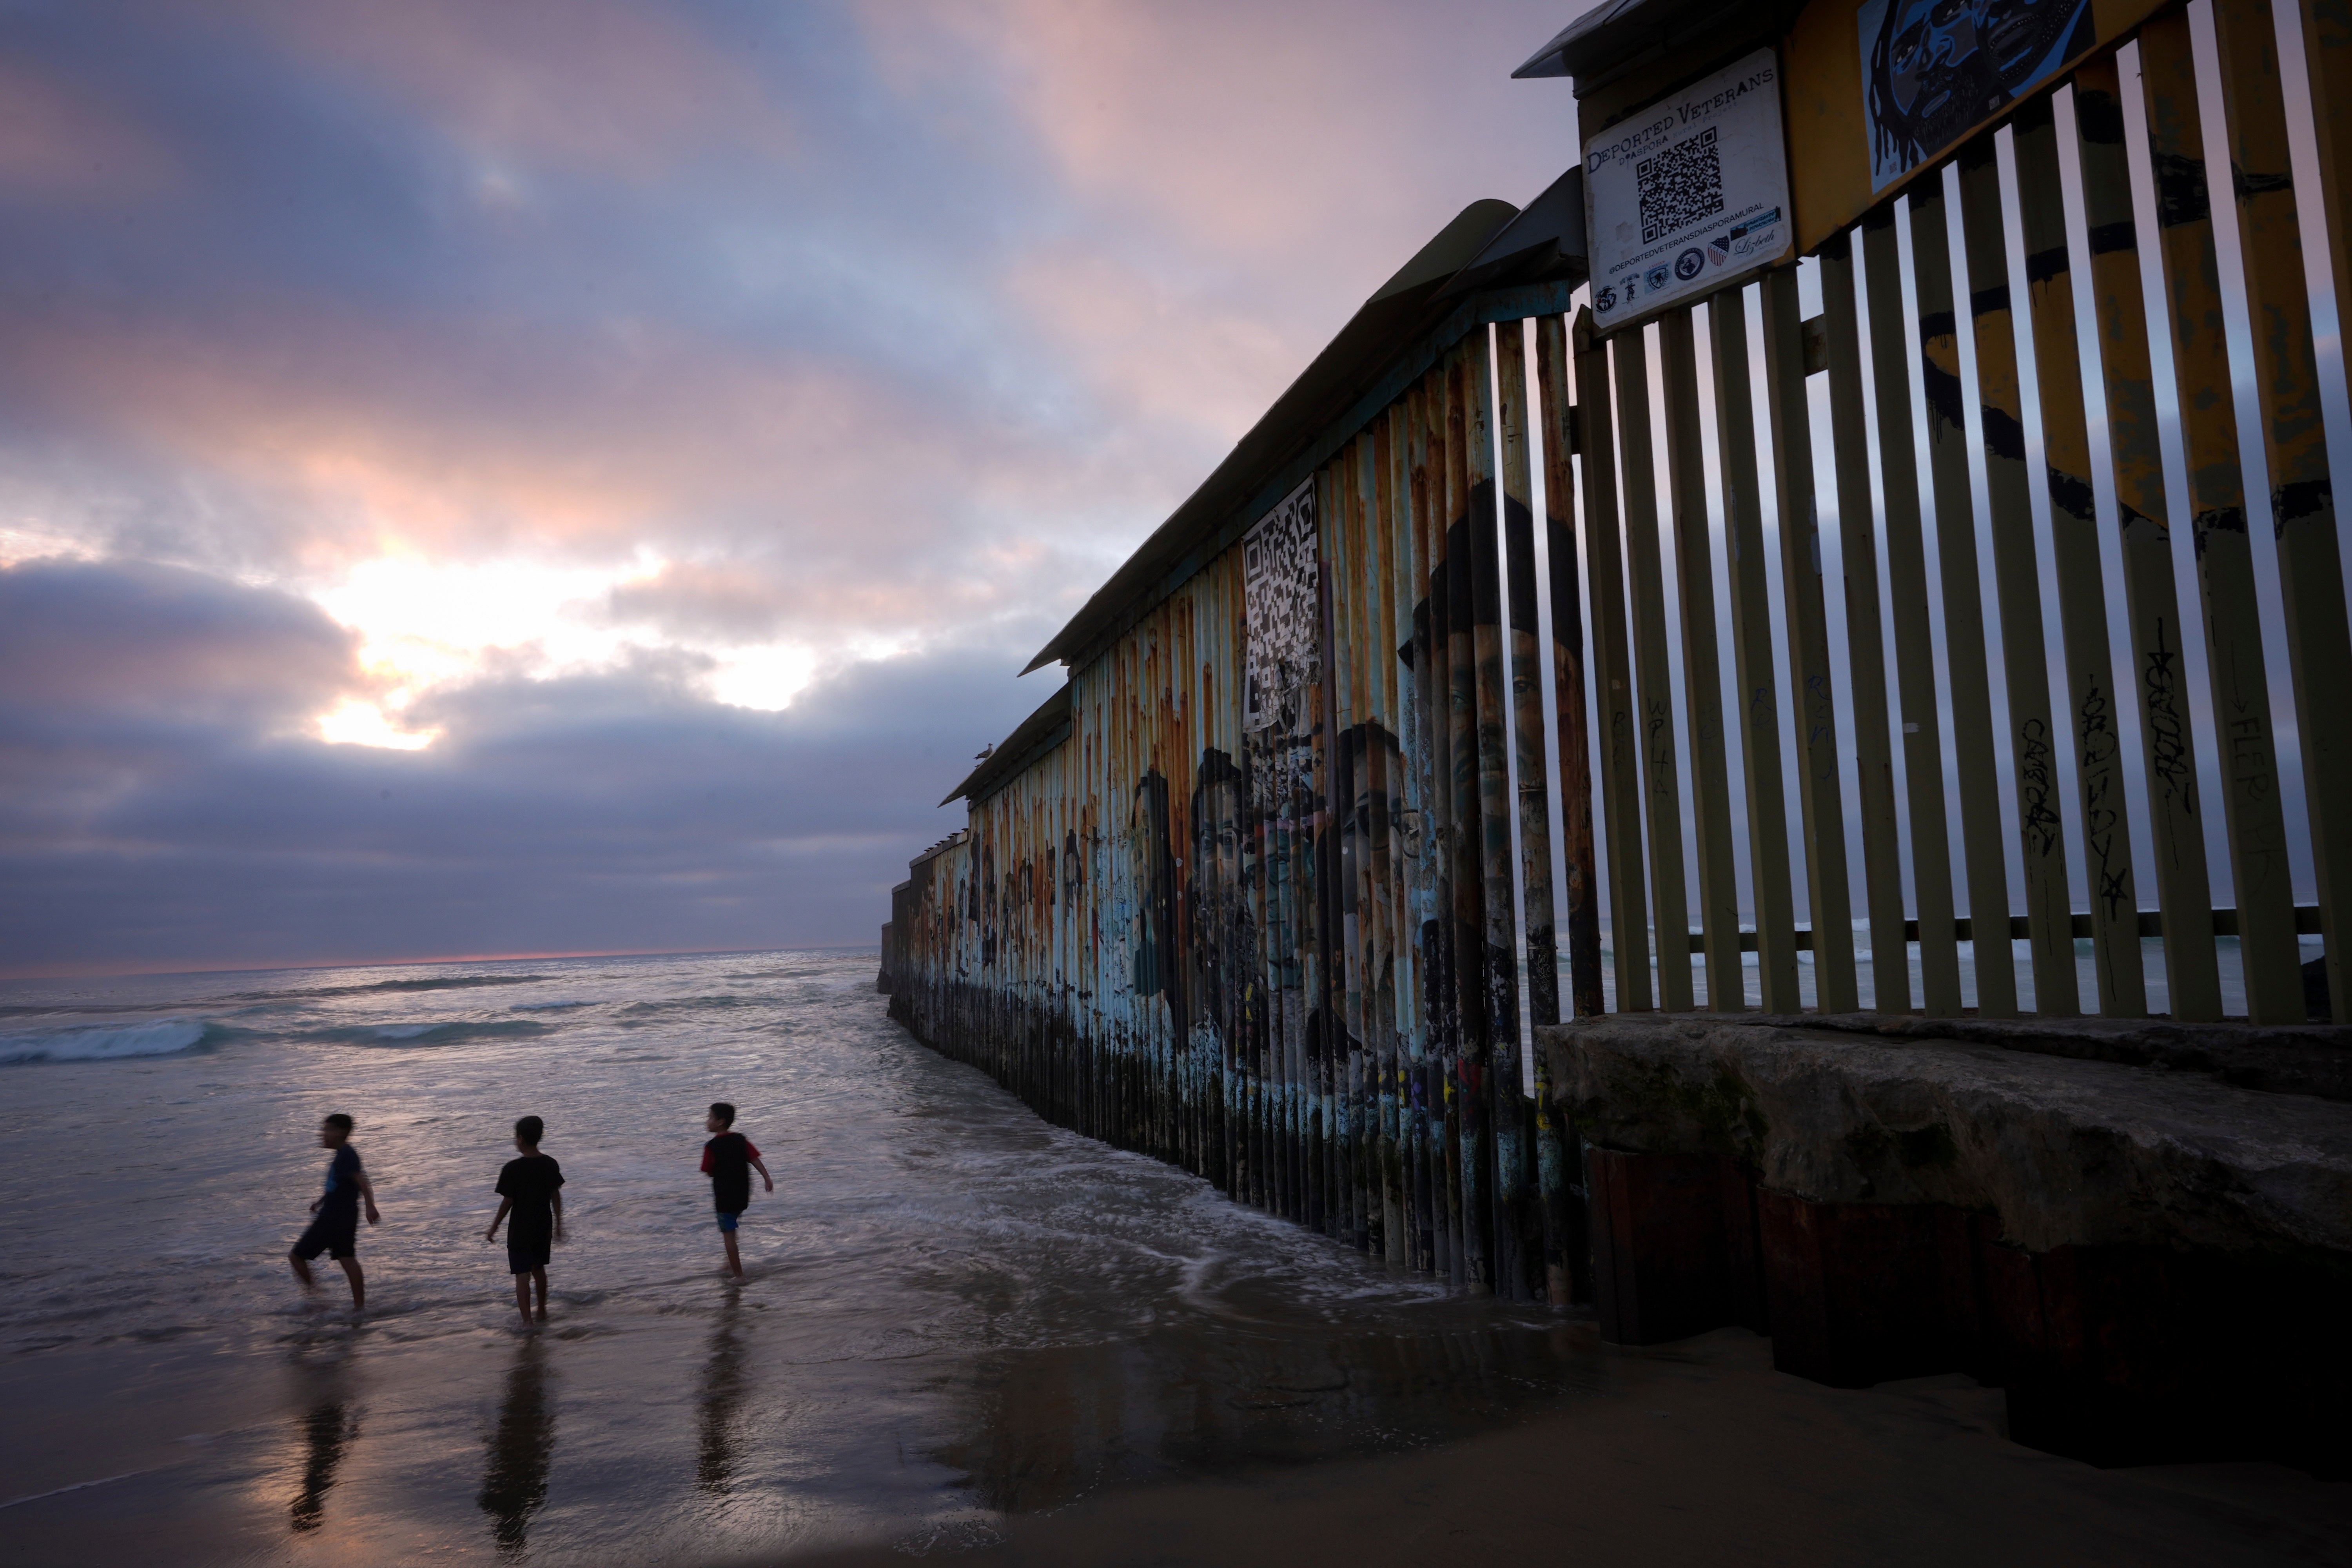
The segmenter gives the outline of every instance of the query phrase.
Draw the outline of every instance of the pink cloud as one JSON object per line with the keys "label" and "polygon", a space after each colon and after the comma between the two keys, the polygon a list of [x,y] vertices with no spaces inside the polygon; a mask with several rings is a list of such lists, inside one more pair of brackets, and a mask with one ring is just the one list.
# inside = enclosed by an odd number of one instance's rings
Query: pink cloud
{"label": "pink cloud", "polygon": [[790,115],[758,71],[756,39],[725,42],[698,32],[667,9],[612,0],[508,0],[488,5],[460,0],[408,0],[393,6],[356,0],[262,0],[245,8],[256,26],[314,61],[373,82],[416,107],[428,121],[486,152],[640,182],[656,176],[681,153],[723,147],[758,157],[789,156],[798,144]]}
{"label": "pink cloud", "polygon": [[106,105],[75,90],[71,85],[0,61],[0,191],[52,201],[127,200],[149,195],[171,180],[175,163],[164,142]]}

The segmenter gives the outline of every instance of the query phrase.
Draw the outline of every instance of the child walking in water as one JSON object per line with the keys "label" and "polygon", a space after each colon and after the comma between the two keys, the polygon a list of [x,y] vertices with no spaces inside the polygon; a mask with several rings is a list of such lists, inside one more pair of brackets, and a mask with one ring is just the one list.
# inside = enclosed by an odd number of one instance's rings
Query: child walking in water
{"label": "child walking in water", "polygon": [[[525,1116],[514,1123],[514,1143],[520,1156],[503,1165],[495,1189],[502,1200],[485,1237],[495,1242],[499,1225],[512,1215],[508,1240],[509,1260],[521,1326],[528,1331],[547,1321],[547,1269],[553,1243],[563,1240],[561,1191],[564,1179],[557,1161],[539,1151],[545,1126],[539,1116]],[[531,1297],[535,1286],[537,1309],[535,1321]]]}
{"label": "child walking in water", "polygon": [[738,1220],[750,1200],[750,1171],[757,1168],[769,1193],[774,1192],[773,1182],[761,1158],[760,1152],[743,1135],[731,1131],[737,1112],[731,1102],[715,1102],[710,1106],[705,1128],[714,1135],[704,1146],[701,1171],[711,1179],[718,1224],[724,1240],[729,1275],[737,1279],[743,1279],[737,1237]]}
{"label": "child walking in water", "polygon": [[381,1216],[357,1151],[348,1143],[354,1123],[347,1113],[332,1113],[323,1118],[319,1137],[320,1145],[332,1152],[321,1196],[310,1206],[313,1220],[288,1254],[294,1273],[306,1293],[317,1289],[310,1265],[322,1251],[341,1267],[350,1283],[354,1313],[364,1310],[364,1278],[355,1255],[356,1231],[362,1201],[368,1224],[378,1225]]}

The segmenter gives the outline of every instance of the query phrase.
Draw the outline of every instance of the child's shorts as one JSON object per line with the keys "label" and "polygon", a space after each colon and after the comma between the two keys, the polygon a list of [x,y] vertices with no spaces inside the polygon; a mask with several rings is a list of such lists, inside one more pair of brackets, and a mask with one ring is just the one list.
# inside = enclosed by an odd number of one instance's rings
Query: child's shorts
{"label": "child's shorts", "polygon": [[347,1217],[322,1215],[313,1220],[294,1245],[292,1254],[306,1261],[314,1260],[324,1251],[332,1259],[338,1261],[355,1258],[357,1215]]}
{"label": "child's shorts", "polygon": [[518,1275],[528,1274],[549,1265],[551,1255],[551,1243],[545,1239],[519,1247],[510,1241],[508,1249],[510,1273]]}
{"label": "child's shorts", "polygon": [[731,1211],[720,1210],[717,1212],[718,1227],[723,1232],[731,1233],[737,1231],[740,1211]]}

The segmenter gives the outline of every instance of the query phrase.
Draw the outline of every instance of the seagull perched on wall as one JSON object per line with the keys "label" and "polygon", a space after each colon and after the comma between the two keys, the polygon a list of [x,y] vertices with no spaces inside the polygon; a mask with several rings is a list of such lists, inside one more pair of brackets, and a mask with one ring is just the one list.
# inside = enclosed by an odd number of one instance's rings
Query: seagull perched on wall
{"label": "seagull perched on wall", "polygon": [[992,743],[985,747],[981,752],[975,754],[975,761],[983,761],[989,759],[993,753],[994,748]]}

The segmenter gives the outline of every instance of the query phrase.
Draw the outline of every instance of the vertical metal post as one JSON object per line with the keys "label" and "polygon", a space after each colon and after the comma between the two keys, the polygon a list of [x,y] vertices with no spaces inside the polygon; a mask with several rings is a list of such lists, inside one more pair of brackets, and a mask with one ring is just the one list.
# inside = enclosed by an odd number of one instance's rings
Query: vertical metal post
{"label": "vertical metal post", "polygon": [[[1958,159],[1988,494],[2024,880],[2037,1014],[2043,1016],[2074,1016],[2081,1011],[2074,952],[2056,721],[2053,711],[2032,510],[2032,479],[2027,465],[2023,405],[1995,142],[1991,135],[1979,135],[1963,147]],[[1978,926],[1981,966],[1984,928]]]}
{"label": "vertical metal post", "polygon": [[1769,274],[1762,285],[1764,340],[1790,674],[1795,685],[1795,732],[1818,1006],[1825,1013],[1849,1013],[1859,1006],[1831,658],[1822,584],[1823,574],[1799,282],[1793,268]]}
{"label": "vertical metal post", "polygon": [[[2352,993],[2352,973],[2339,939],[2352,935],[2352,737],[2339,717],[2352,686],[2352,626],[2347,626],[2342,558],[2304,259],[2304,234],[2293,182],[2274,20],[2269,0],[2229,0],[2213,7],[2251,321],[2254,363],[2278,560],[2331,1007],[2341,1016]],[[2325,246],[2328,237],[2324,216],[2313,222],[2313,237]]]}
{"label": "vertical metal post", "polygon": [[1869,471],[1851,235],[1841,230],[1818,253],[1822,279],[1828,382],[1853,708],[1874,1007],[1890,1012],[1908,1011],[1910,1000],[1897,819],[1888,725],[1888,704],[1874,508]]}
{"label": "vertical metal post", "polygon": [[1700,909],[1710,1009],[1738,1012],[1747,1008],[1741,958],[1712,564],[1705,494],[1703,441],[1696,390],[1693,322],[1687,308],[1667,311],[1658,321],[1666,410],[1670,507],[1675,542],[1683,637],[1684,696],[1693,773],[1692,806],[1696,821]]}
{"label": "vertical metal post", "polygon": [[1540,1026],[1559,1021],[1559,963],[1552,873],[1546,716],[1542,698],[1533,542],[1531,423],[1527,404],[1528,365],[1521,321],[1499,322],[1496,335],[1506,584],[1507,686],[1517,785],[1518,866],[1528,1023]]}
{"label": "vertical metal post", "polygon": [[2207,636],[2213,709],[2222,748],[2221,765],[2249,1016],[2257,1024],[2300,1023],[2306,1017],[2294,931],[2291,867],[2278,785],[2278,768],[2234,412],[2189,22],[2177,12],[2148,23],[2138,38],[2152,158],[2158,180],[2158,219],[2172,311],[2173,351]]}
{"label": "vertical metal post", "polygon": [[1492,1021],[1486,993],[1494,967],[1487,959],[1482,790],[1474,590],[1477,567],[1472,536],[1477,500],[1473,489],[1472,442],[1485,438],[1485,424],[1469,411],[1472,387],[1485,384],[1486,356],[1465,345],[1448,360],[1447,441],[1449,749],[1453,780],[1455,990],[1458,1041],[1455,1101],[1459,1121],[1456,1143],[1461,1198],[1460,1240],[1466,1286],[1480,1288],[1493,1285],[1491,1188],[1488,1174],[1493,1155],[1487,1100]]}
{"label": "vertical metal post", "polygon": [[[1547,441],[1558,443],[1562,470],[1572,449],[1580,461],[1582,536],[1591,574],[1592,621],[1590,633],[1596,699],[1600,705],[1601,823],[1609,846],[1611,940],[1618,1010],[1644,1012],[1652,1006],[1647,909],[1642,873],[1640,723],[1629,660],[1607,353],[1591,342],[1589,311],[1579,308],[1574,337],[1576,403],[1568,405],[1563,373],[1568,346],[1560,318],[1546,317],[1539,339]],[[1569,506],[1567,475],[1559,480],[1561,510]],[[1571,915],[1571,962],[1580,943]],[[1579,1013],[1585,1011],[1583,982],[1578,977]],[[1563,756],[1563,781],[1570,766]]]}
{"label": "vertical metal post", "polygon": [[1603,1012],[1591,765],[1589,731],[1587,631],[1578,561],[1580,529],[1577,526],[1574,413],[1566,397],[1564,321],[1549,314],[1537,322],[1538,357],[1536,425],[1542,434],[1547,478],[1546,531],[1549,574],[1545,588],[1552,605],[1551,626],[1558,753],[1562,794],[1563,862],[1567,881],[1564,897],[1573,1013],[1581,1017]]}
{"label": "vertical metal post", "polygon": [[1864,216],[1863,237],[1888,565],[1888,588],[1895,647],[1925,1016],[1932,1017],[1958,1016],[1961,1002],[1940,716],[1935,694],[1930,612],[1912,419],[1912,383],[1906,346],[1913,332],[1904,319],[1899,247],[1892,205]]}
{"label": "vertical metal post", "polygon": [[1424,376],[1407,392],[1399,519],[1401,555],[1407,561],[1403,590],[1398,595],[1400,657],[1410,660],[1410,679],[1401,680],[1409,757],[1406,847],[1411,885],[1408,928],[1415,964],[1411,984],[1414,1024],[1406,1046],[1401,1110],[1407,1131],[1412,1266],[1422,1272],[1441,1272],[1435,1199],[1442,1188],[1432,1182],[1435,1149],[1432,1139],[1430,1084],[1442,1025],[1433,984],[1444,971],[1434,912],[1439,907],[1435,861],[1439,846],[1432,829],[1436,812],[1433,739],[1431,732],[1432,658],[1429,631],[1429,561],[1428,378]]}
{"label": "vertical metal post", "polygon": [[2320,188],[2316,200],[2302,203],[2315,244],[2324,246],[2330,261],[2340,336],[2345,317],[2352,314],[2352,0],[2303,0],[2303,42],[2315,123]]}
{"label": "vertical metal post", "polygon": [[1675,748],[1673,687],[1667,644],[1646,346],[1643,332],[1620,333],[1613,341],[1617,422],[1622,450],[1625,530],[1634,637],[1643,794],[1648,831],[1652,903],[1655,915],[1659,1006],[1672,1013],[1693,1007],[1685,866],[1681,836],[1685,797]]}
{"label": "vertical metal post", "polygon": [[2142,1017],[2147,1009],[2121,732],[2116,721],[2121,694],[2112,668],[2071,267],[2065,227],[2053,94],[2031,100],[2012,121],[2022,243],[2025,253],[2055,572],[2069,700],[2064,720],[2075,742],[2079,819],[2084,845],[2088,899],[2100,1012],[2106,1016]]}
{"label": "vertical metal post", "polygon": [[1427,985],[1433,1058],[1425,1085],[1430,1146],[1433,1243],[1437,1272],[1456,1285],[1464,1283],[1456,1089],[1460,1030],[1454,848],[1459,836],[1454,787],[1448,523],[1451,425],[1448,408],[1450,373],[1443,363],[1424,377],[1423,470],[1416,486],[1416,510],[1422,529],[1426,592],[1423,612],[1416,616],[1416,650],[1426,668],[1424,706],[1429,741],[1430,821],[1423,834],[1432,889],[1424,941],[1433,949]]}
{"label": "vertical metal post", "polygon": [[1947,645],[1979,1014],[1984,1016],[2012,1017],[2018,1011],[2007,883],[1998,806],[1998,790],[1964,405],[1942,179],[1934,176],[1915,184],[1908,197]]}
{"label": "vertical metal post", "polygon": [[2178,602],[2159,433],[2116,59],[2112,53],[2084,64],[2074,79],[2074,95],[2100,359],[2134,668],[2128,679],[2140,712],[2145,774],[2164,944],[2168,1013],[2176,1020],[2218,1021],[2221,1006],[2192,720],[2183,661],[2184,627]]}
{"label": "vertical metal post", "polygon": [[[1534,542],[1531,436],[1537,427],[1529,411],[1526,321],[1499,322],[1496,336],[1505,552],[1505,609],[1512,735],[1518,781],[1519,870],[1528,1021],[1538,1026],[1559,1021],[1559,968],[1549,820],[1549,753],[1541,667],[1547,656],[1541,645]],[[1531,1138],[1519,1180],[1522,1199],[1533,1197],[1536,1212],[1528,1229],[1536,1254],[1526,1266],[1526,1290],[1560,1305],[1568,1300],[1565,1163],[1559,1158],[1548,1101],[1549,1071],[1539,1051],[1532,1060],[1534,1099],[1525,1106],[1523,1137]]]}
{"label": "vertical metal post", "polygon": [[1744,289],[1732,289],[1710,297],[1708,319],[1735,665],[1762,1010],[1792,1015],[1803,1008],[1797,971],[1782,755],[1780,703],[1770,634],[1769,584],[1762,531]]}
{"label": "vertical metal post", "polygon": [[1512,858],[1510,854],[1509,692],[1505,659],[1504,610],[1491,383],[1484,332],[1473,332],[1471,346],[1469,468],[1473,500],[1467,539],[1473,572],[1475,738],[1481,829],[1480,863],[1484,877],[1484,1002],[1487,1021],[1487,1091],[1490,1097],[1493,1286],[1496,1294],[1515,1300],[1527,1298],[1527,1152],[1523,1111]]}

